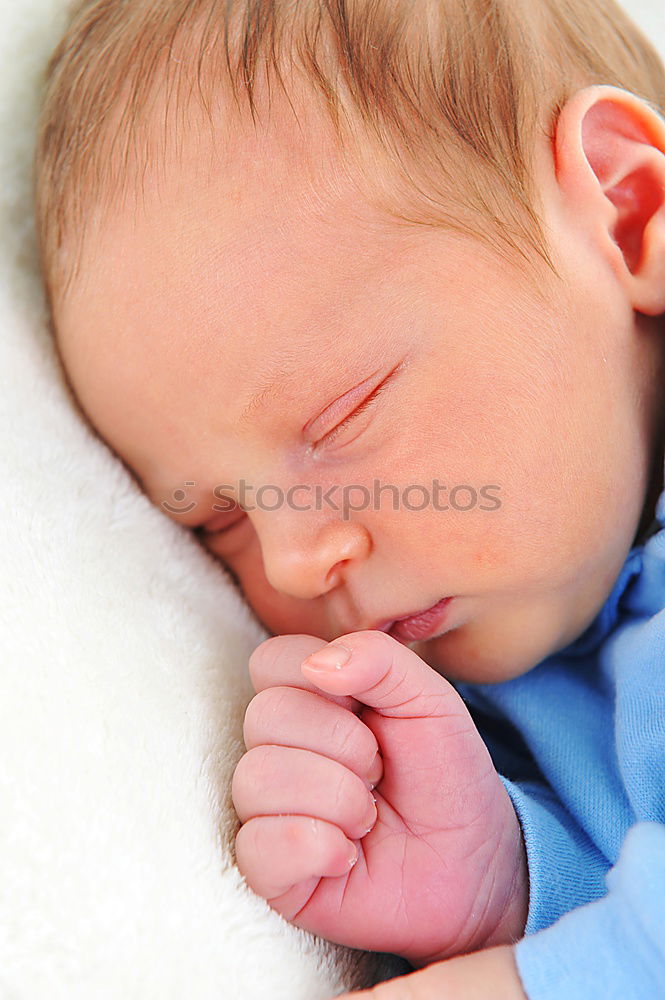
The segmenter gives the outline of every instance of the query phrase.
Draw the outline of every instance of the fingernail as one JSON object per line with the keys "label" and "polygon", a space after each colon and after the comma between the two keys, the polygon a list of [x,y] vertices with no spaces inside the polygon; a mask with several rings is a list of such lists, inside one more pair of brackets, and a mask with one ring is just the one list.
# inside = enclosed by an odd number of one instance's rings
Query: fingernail
{"label": "fingernail", "polygon": [[341,644],[337,644],[333,643],[310,655],[302,663],[314,671],[319,670],[323,672],[327,672],[340,669],[351,659],[351,650],[347,647]]}
{"label": "fingernail", "polygon": [[347,861],[349,868],[354,866],[358,860],[358,852],[356,846],[352,844],[352,848]]}

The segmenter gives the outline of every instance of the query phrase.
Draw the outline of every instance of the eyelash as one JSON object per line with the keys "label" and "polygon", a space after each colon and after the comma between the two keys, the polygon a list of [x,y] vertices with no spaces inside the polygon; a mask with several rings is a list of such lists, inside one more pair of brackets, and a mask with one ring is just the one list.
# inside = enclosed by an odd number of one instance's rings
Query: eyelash
{"label": "eyelash", "polygon": [[387,386],[390,379],[398,369],[394,369],[384,379],[355,410],[322,437],[315,445],[315,449],[330,445],[347,426],[358,417],[367,409],[376,402],[377,398]]}

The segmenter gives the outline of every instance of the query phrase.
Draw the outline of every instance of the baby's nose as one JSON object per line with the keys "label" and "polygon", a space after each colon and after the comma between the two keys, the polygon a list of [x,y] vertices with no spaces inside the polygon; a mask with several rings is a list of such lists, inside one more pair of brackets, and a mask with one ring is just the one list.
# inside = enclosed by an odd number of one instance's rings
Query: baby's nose
{"label": "baby's nose", "polygon": [[338,521],[319,526],[305,525],[302,519],[295,516],[287,520],[279,519],[257,526],[266,577],[271,586],[280,592],[300,599],[315,599],[341,583],[352,569],[366,558],[371,549],[371,539],[365,527],[357,523]]}

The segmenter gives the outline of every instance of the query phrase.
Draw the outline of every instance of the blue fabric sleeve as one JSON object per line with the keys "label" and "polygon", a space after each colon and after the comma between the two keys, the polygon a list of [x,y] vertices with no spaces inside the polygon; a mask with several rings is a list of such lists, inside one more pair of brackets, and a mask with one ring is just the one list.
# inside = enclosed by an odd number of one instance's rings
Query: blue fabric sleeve
{"label": "blue fabric sleeve", "polygon": [[517,784],[503,777],[501,779],[509,794],[521,825],[527,855],[529,875],[529,907],[525,934],[531,934],[547,927],[568,911],[603,896],[606,892],[605,877],[610,864],[566,809],[549,786],[540,781],[524,781]]}
{"label": "blue fabric sleeve", "polygon": [[546,929],[526,936],[515,947],[516,962],[528,1000],[653,1000],[665,996],[665,825],[644,821],[631,827],[623,842],[618,862],[606,875],[607,894],[603,898],[574,909]]}

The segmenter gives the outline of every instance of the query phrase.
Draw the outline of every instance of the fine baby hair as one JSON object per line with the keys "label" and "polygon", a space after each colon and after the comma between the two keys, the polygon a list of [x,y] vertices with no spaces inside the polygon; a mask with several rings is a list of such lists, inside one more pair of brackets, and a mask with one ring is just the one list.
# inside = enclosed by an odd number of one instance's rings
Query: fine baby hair
{"label": "fine baby hair", "polygon": [[[261,116],[255,97],[259,72],[272,72],[288,94],[290,73],[295,66],[330,114],[341,141],[349,143],[351,121],[361,123],[357,135],[399,174],[401,195],[389,208],[398,218],[475,235],[505,256],[519,256],[525,268],[537,255],[551,267],[530,168],[530,153],[538,130],[550,134],[560,108],[577,88],[598,82],[618,86],[637,94],[662,114],[665,110],[665,72],[654,48],[614,0],[291,0],[80,0],[72,6],[66,30],[47,67],[34,169],[36,226],[42,269],[49,303],[65,291],[77,271],[85,236],[128,190],[135,190],[148,165],[159,163],[167,142],[176,144],[185,129],[192,96],[200,101],[222,142],[233,143],[233,130],[215,123],[219,96],[232,94],[238,109]],[[150,132],[150,108],[163,87],[168,93],[166,119]],[[377,155],[364,162],[376,170]]]}

